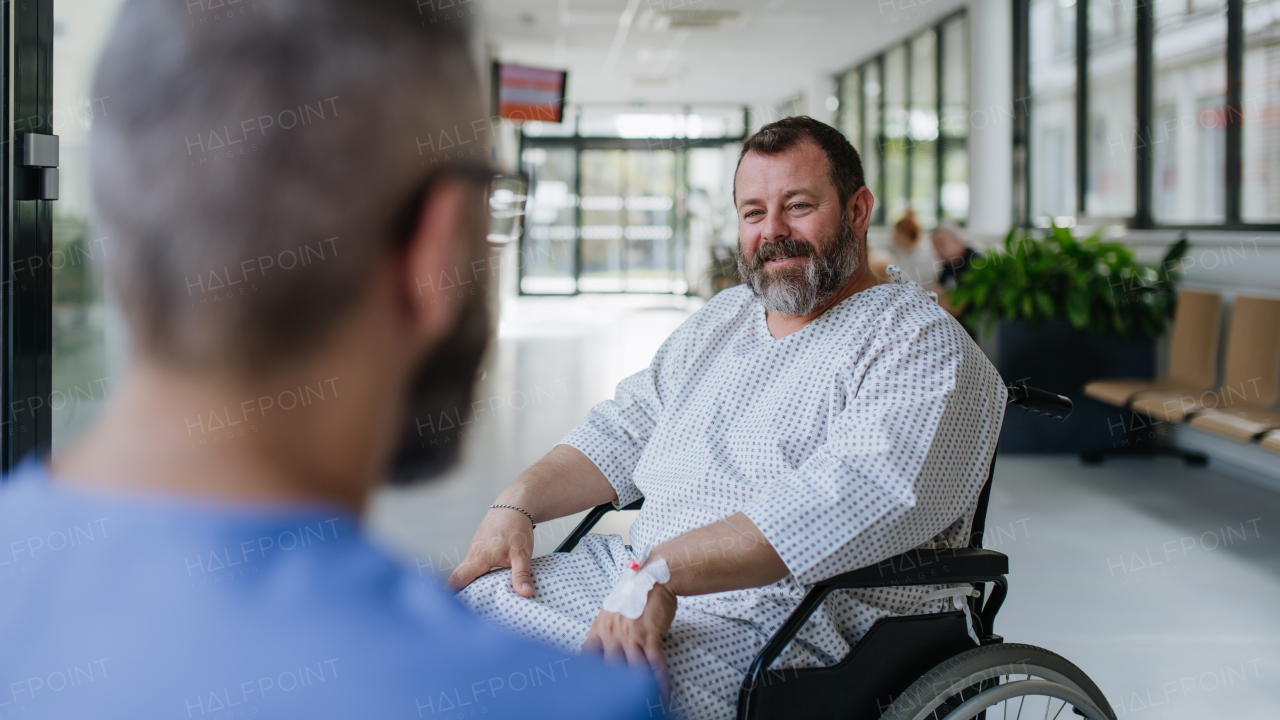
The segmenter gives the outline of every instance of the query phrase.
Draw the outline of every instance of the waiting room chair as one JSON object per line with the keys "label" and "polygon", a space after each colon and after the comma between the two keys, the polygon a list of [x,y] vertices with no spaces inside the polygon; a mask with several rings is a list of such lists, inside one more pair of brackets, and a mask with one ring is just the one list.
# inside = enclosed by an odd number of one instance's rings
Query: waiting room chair
{"label": "waiting room chair", "polygon": [[1280,430],[1273,430],[1263,436],[1260,442],[1260,446],[1264,449],[1280,455]]}
{"label": "waiting room chair", "polygon": [[1233,310],[1222,386],[1216,390],[1197,393],[1162,390],[1142,392],[1131,402],[1131,408],[1158,420],[1177,423],[1193,415],[1205,415],[1211,418],[1199,424],[1204,428],[1236,437],[1250,427],[1261,424],[1261,429],[1245,438],[1245,442],[1267,429],[1266,420],[1277,415],[1270,409],[1280,395],[1280,299],[1238,296]]}
{"label": "waiting room chair", "polygon": [[1122,408],[1127,408],[1136,395],[1145,391],[1183,391],[1199,393],[1212,387],[1217,375],[1217,357],[1219,342],[1222,297],[1216,292],[1180,289],[1172,328],[1169,369],[1166,375],[1157,379],[1118,378],[1094,380],[1084,386],[1084,393],[1091,398]]}

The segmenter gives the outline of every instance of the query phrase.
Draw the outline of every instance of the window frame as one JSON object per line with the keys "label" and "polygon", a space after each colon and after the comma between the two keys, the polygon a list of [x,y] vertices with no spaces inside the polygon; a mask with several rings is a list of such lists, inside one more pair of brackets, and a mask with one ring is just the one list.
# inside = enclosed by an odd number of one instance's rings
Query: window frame
{"label": "window frame", "polygon": [[3,183],[1,251],[5,260],[4,283],[8,285],[0,301],[0,360],[3,377],[0,389],[6,411],[0,441],[0,470],[7,472],[27,456],[49,452],[52,440],[51,384],[52,380],[52,281],[51,256],[53,200],[20,199],[16,187],[30,186],[35,168],[23,167],[17,151],[21,133],[49,134],[53,126],[53,0],[32,0],[21,3],[6,3],[0,15],[3,19],[4,92],[0,101],[7,125],[0,156],[4,162]]}

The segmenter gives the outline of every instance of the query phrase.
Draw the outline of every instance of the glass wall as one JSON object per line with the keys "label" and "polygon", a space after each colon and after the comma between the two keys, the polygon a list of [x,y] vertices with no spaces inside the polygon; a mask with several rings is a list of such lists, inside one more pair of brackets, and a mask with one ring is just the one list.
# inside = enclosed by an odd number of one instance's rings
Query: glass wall
{"label": "glass wall", "polygon": [[[1280,224],[1280,0],[1016,0],[1026,6],[1025,56],[1014,60],[1027,68],[1027,87],[1014,90],[1032,96],[1029,137],[1031,220],[1040,225],[1071,211],[1096,219],[1122,219],[1134,227],[1186,226],[1260,229]],[[1080,94],[1074,86],[1081,75],[1088,81]],[[1075,32],[1083,21],[1088,32]]]}
{"label": "glass wall", "polygon": [[907,118],[907,134],[910,144],[910,203],[917,214],[917,220],[926,225],[936,225],[938,188],[937,167],[937,139],[939,135],[936,39],[936,32],[926,32],[912,39],[909,45],[909,108]]}
{"label": "glass wall", "polygon": [[742,106],[631,107],[575,106],[567,123],[554,125],[527,123],[522,132],[522,168],[530,177],[533,190],[521,247],[520,292],[527,294],[568,294],[587,292],[703,293],[713,286],[707,268],[723,255],[723,236],[732,231],[725,218],[733,219],[730,178],[746,125]]}
{"label": "glass wall", "polygon": [[[848,108],[847,113],[859,112],[862,117],[863,134],[859,145],[855,139],[855,145],[861,152],[866,186],[870,188],[877,200],[873,209],[873,223],[885,224],[883,157],[884,153],[881,139],[884,133],[883,74],[883,63],[879,58],[863,66],[859,71],[863,83],[862,104],[860,108]],[[841,113],[847,111],[842,106]]]}
{"label": "glass wall", "polygon": [[883,135],[880,143],[883,155],[884,188],[881,200],[887,214],[886,222],[893,223],[905,213],[908,205],[908,151],[907,132],[908,128],[907,91],[907,46],[899,46],[886,53],[884,60],[884,78]]}
{"label": "glass wall", "polygon": [[577,155],[572,148],[526,148],[522,154],[523,165],[531,178],[532,195],[527,209],[522,261],[523,284],[528,292],[564,294],[575,290],[575,258],[578,233]]}
{"label": "glass wall", "polygon": [[127,334],[121,315],[107,292],[103,267],[110,240],[94,229],[91,219],[92,202],[88,166],[88,132],[94,117],[109,110],[109,98],[93,97],[92,80],[97,58],[121,4],[120,0],[61,0],[54,5],[53,87],[54,97],[50,128],[15,126],[15,132],[52,132],[60,137],[60,199],[51,204],[54,212],[50,266],[53,278],[51,392],[48,401],[52,416],[52,441],[54,453],[66,447],[97,417],[127,358]]}
{"label": "glass wall", "polygon": [[1280,0],[1256,0],[1244,6],[1245,43],[1242,78],[1242,220],[1254,223],[1280,223]]}
{"label": "glass wall", "polygon": [[1084,210],[1089,216],[1125,218],[1133,215],[1135,192],[1135,144],[1137,133],[1135,70],[1134,0],[1089,0],[1088,15],[1089,41],[1088,80],[1088,118],[1087,135],[1088,159],[1086,172]]}
{"label": "glass wall", "polygon": [[889,49],[883,54],[841,74],[837,126],[861,153],[867,185],[877,198],[873,221],[878,224],[895,223],[910,207],[927,227],[945,218],[963,223],[968,217],[968,25],[963,11]]}
{"label": "glass wall", "polygon": [[1076,214],[1078,206],[1076,163],[1076,64],[1075,41],[1076,16],[1075,3],[1061,0],[1032,0],[1030,7],[1029,76],[1032,109],[1030,127],[1031,173],[1031,215],[1043,224],[1055,218],[1063,225]]}
{"label": "glass wall", "polygon": [[1225,221],[1226,150],[1226,2],[1159,0],[1155,1],[1154,58],[1154,111],[1151,136],[1153,165],[1152,208],[1155,221],[1166,224],[1217,224]]}
{"label": "glass wall", "polygon": [[939,196],[942,218],[962,223],[967,222],[969,203],[968,168],[969,164],[967,145],[969,122],[969,104],[968,100],[969,74],[968,70],[969,42],[967,27],[964,16],[951,19],[942,25],[940,36],[940,49],[942,74],[940,85],[940,101],[942,115],[940,123],[941,182]]}

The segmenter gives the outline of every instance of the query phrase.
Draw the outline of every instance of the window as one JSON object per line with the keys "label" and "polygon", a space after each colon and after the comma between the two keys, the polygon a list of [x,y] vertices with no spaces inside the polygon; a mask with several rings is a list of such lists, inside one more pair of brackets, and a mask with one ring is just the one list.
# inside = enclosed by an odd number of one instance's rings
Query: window
{"label": "window", "polygon": [[1030,8],[1030,86],[1032,105],[1035,109],[1031,116],[1031,148],[1033,181],[1031,185],[1031,215],[1037,218],[1062,218],[1075,215],[1078,207],[1076,167],[1076,58],[1074,38],[1076,13],[1073,2],[1069,4],[1059,0],[1032,0]]}
{"label": "window", "polygon": [[941,58],[940,101],[941,113],[939,143],[941,178],[939,197],[942,218],[961,223],[967,222],[969,205],[968,158],[967,144],[969,121],[968,87],[969,83],[968,61],[969,51],[967,25],[962,15],[944,23],[941,30],[939,54]]}
{"label": "window", "polygon": [[1203,0],[1156,0],[1155,9],[1154,46],[1154,101],[1150,139],[1152,163],[1152,209],[1155,221],[1162,224],[1222,224],[1225,220],[1226,35],[1227,29],[1225,2],[1207,2]]}
{"label": "window", "polygon": [[104,263],[109,241],[92,225],[88,154],[88,131],[96,114],[108,111],[109,99],[92,97],[91,82],[97,58],[121,4],[120,0],[66,0],[55,3],[53,36],[54,100],[49,131],[60,137],[60,198],[52,204],[52,237],[50,259],[52,274],[52,329],[50,363],[51,384],[47,399],[51,417],[51,445],[55,452],[68,446],[88,427],[104,406],[108,393],[122,373],[127,353],[128,337],[123,319],[106,285]]}
{"label": "window", "polygon": [[873,223],[893,224],[911,207],[925,226],[945,219],[962,223],[968,218],[968,27],[963,11],[839,76],[840,90],[836,125],[860,152],[866,183],[876,198]]}
{"label": "window", "polygon": [[1136,117],[1135,96],[1134,0],[1088,0],[1088,75],[1086,143],[1087,155],[1084,189],[1084,213],[1094,217],[1128,218],[1134,213]]}
{"label": "window", "polygon": [[521,165],[531,180],[532,195],[520,244],[519,291],[523,294],[570,294],[586,292],[710,293],[709,264],[722,254],[723,239],[736,230],[730,197],[732,169],[748,120],[742,106],[629,107],[585,104],[567,109],[564,124],[526,123],[521,132]]}
{"label": "window", "polygon": [[1247,223],[1280,223],[1280,0],[1255,0],[1244,5],[1245,44],[1243,62],[1241,102],[1242,114],[1242,220]]}
{"label": "window", "polygon": [[1017,143],[1032,159],[1018,180],[1029,183],[1029,208],[1023,223],[1074,222],[1076,213],[1090,219],[1122,219],[1132,227],[1214,227],[1252,229],[1280,227],[1280,49],[1280,0],[1018,0],[1019,48],[1016,96],[1031,97],[1028,138]]}

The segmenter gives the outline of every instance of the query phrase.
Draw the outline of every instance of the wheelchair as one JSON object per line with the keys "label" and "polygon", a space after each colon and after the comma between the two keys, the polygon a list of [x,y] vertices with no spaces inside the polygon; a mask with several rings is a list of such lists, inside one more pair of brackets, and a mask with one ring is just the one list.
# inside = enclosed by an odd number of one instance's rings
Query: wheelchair
{"label": "wheelchair", "polygon": [[[1077,716],[1094,720],[1116,720],[1115,713],[1098,687],[1077,667],[1057,654],[1031,645],[1007,643],[991,629],[1007,593],[1008,557],[981,547],[995,461],[994,455],[976,506],[968,548],[912,550],[879,563],[812,584],[803,600],[750,664],[739,693],[737,720],[847,718],[853,720],[985,720],[988,711],[1054,720]],[[965,613],[960,610],[883,618],[876,622],[841,661],[829,667],[769,669],[829,594],[838,590],[909,586],[971,584],[976,591],[968,600],[974,631],[980,640],[976,646],[969,633]],[[1008,387],[1008,404],[1064,421],[1073,407],[1068,398],[1021,384]],[[593,508],[555,551],[570,553],[608,511],[641,509],[643,498],[620,509],[608,503]]]}

